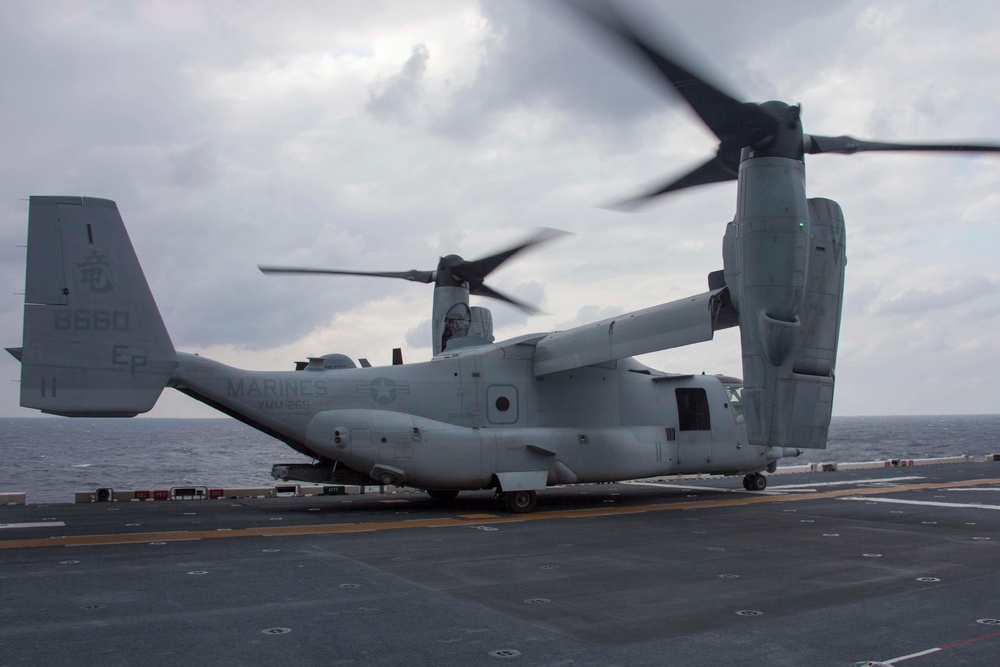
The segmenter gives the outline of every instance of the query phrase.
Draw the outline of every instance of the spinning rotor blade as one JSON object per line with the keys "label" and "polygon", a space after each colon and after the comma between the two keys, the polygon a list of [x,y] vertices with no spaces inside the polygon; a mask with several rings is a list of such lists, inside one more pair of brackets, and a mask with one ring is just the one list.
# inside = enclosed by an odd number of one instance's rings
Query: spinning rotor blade
{"label": "spinning rotor blade", "polygon": [[800,122],[800,107],[774,101],[759,104],[740,102],[691,68],[682,64],[679,58],[644,39],[636,28],[638,21],[626,19],[611,3],[573,2],[566,3],[607,37],[653,67],[659,78],[684,99],[720,141],[716,156],[688,173],[641,195],[610,206],[619,210],[631,210],[658,196],[693,186],[736,179],[743,150],[751,148],[754,157],[785,157],[802,160],[804,154],[835,153],[848,154],[865,151],[1000,152],[1000,145],[966,143],[922,144],[864,141],[847,136],[834,137],[803,134]]}
{"label": "spinning rotor blade", "polygon": [[[738,163],[740,151],[744,146],[753,146],[768,138],[779,120],[755,103],[743,103],[681,64],[678,59],[656,48],[641,37],[609,3],[604,6],[604,11],[598,11],[595,7],[578,4],[570,5],[606,34],[653,66],[670,88],[683,97],[688,104],[720,141],[719,157],[725,160],[733,159]],[[715,181],[699,181],[689,185],[695,185]]]}
{"label": "spinning rotor blade", "polygon": [[[540,312],[536,307],[499,292],[484,283],[486,276],[515,255],[529,248],[546,242],[566,234],[562,231],[548,228],[543,228],[522,243],[487,257],[471,261],[462,260],[449,266],[448,269],[454,278],[469,285],[470,294],[495,299],[509,303],[531,314],[536,314]],[[443,265],[439,270],[444,271]]]}
{"label": "spinning rotor blade", "polygon": [[[527,249],[566,234],[562,231],[548,228],[544,228],[520,244],[508,249],[487,257],[471,261],[463,261],[451,267],[452,273],[464,281],[470,283],[470,288],[473,284],[481,285],[486,276],[515,255]],[[494,298],[506,299],[498,296]]]}
{"label": "spinning rotor blade", "polygon": [[467,283],[470,294],[497,299],[511,304],[532,314],[540,312],[536,307],[499,292],[484,284],[486,276],[515,255],[527,249],[566,234],[558,230],[544,228],[520,244],[490,256],[469,262],[456,255],[449,255],[441,258],[435,271],[412,270],[403,272],[378,272],[257,265],[263,274],[277,274],[349,275],[396,278],[428,284],[434,283],[438,286],[460,286]]}
{"label": "spinning rotor blade", "polygon": [[527,303],[506,295],[495,290],[484,284],[482,284],[474,288],[470,288],[470,294],[479,296],[492,298],[509,303],[531,314],[537,314],[541,312],[538,308]]}
{"label": "spinning rotor blade", "polygon": [[259,270],[265,274],[318,274],[341,275],[353,275],[377,277],[398,278],[413,282],[428,283],[434,282],[434,271],[425,271],[413,270],[402,272],[370,272],[339,270],[316,268],[283,267],[258,265]]}
{"label": "spinning rotor blade", "polygon": [[716,156],[681,177],[673,179],[661,187],[650,190],[643,194],[611,204],[607,208],[622,211],[631,211],[646,203],[655,197],[692,186],[732,180],[736,180],[738,175],[738,161],[729,160]]}
{"label": "spinning rotor blade", "polygon": [[1000,152],[1000,145],[955,143],[951,144],[925,144],[891,143],[859,140],[849,136],[830,137],[819,135],[805,135],[804,140],[805,152],[810,154],[831,153],[851,154],[866,151],[915,151],[938,152]]}

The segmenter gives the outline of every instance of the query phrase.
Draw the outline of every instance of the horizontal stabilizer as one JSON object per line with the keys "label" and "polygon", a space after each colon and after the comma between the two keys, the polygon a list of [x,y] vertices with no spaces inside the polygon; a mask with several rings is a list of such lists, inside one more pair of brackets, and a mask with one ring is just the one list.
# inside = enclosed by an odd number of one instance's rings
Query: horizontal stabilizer
{"label": "horizontal stabilizer", "polygon": [[34,197],[30,198],[21,382],[21,405],[49,413],[70,416],[131,416],[151,409],[176,368],[176,355],[114,201],[82,197]]}

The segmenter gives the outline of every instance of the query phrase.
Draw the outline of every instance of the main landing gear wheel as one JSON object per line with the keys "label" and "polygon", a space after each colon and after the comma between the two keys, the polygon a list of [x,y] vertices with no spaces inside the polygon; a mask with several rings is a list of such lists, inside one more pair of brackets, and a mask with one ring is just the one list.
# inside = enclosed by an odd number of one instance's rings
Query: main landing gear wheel
{"label": "main landing gear wheel", "polygon": [[449,502],[455,500],[459,493],[458,490],[427,489],[426,491],[430,497],[432,499],[439,502]]}
{"label": "main landing gear wheel", "polygon": [[762,473],[751,473],[743,477],[743,484],[744,488],[749,491],[762,491],[766,489],[767,483],[767,479]]}
{"label": "main landing gear wheel", "polygon": [[501,497],[505,509],[513,513],[524,513],[531,512],[535,508],[537,499],[536,492],[532,490],[521,490],[523,491],[505,492],[501,493]]}

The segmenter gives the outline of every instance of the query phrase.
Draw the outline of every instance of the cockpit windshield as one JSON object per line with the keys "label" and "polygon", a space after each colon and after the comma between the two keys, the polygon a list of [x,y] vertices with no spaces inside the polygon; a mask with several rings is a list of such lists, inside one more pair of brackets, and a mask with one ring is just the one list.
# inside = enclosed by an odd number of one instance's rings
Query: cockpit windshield
{"label": "cockpit windshield", "polygon": [[742,385],[736,384],[723,384],[724,388],[729,399],[729,402],[735,419],[737,423],[744,423],[744,406],[742,402]]}

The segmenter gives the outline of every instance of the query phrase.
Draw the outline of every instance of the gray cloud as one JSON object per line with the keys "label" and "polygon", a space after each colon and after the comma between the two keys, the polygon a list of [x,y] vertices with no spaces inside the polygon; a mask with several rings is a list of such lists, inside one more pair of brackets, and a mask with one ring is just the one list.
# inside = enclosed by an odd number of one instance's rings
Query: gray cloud
{"label": "gray cloud", "polygon": [[[0,330],[6,346],[20,342],[27,203],[19,199],[34,194],[82,194],[116,199],[176,346],[181,349],[216,347],[226,363],[253,365],[333,349],[387,364],[390,347],[404,345],[408,361],[427,358],[431,289],[395,281],[263,277],[257,262],[380,270],[431,269],[442,254],[484,257],[540,224],[579,232],[499,270],[490,284],[547,311],[536,318],[485,300],[503,336],[578,325],[704,290],[706,273],[721,267],[720,239],[736,205],[733,183],[690,190],[625,217],[591,207],[703,160],[715,147],[698,120],[635,61],[610,49],[585,26],[551,3],[452,0],[308,2],[288,7],[250,0],[239,6],[154,1],[119,5],[16,1],[4,4],[0,41],[0,278],[9,288],[0,303]],[[708,1],[620,3],[656,41],[696,52],[695,62],[741,99],[801,101],[810,131],[899,140],[998,136],[1000,9],[985,1],[954,7],[924,0],[895,4]],[[849,264],[836,404],[838,411],[877,410],[859,378],[871,359],[891,359],[878,368],[888,376],[910,378],[907,355],[897,354],[900,318],[920,319],[927,342],[951,340],[946,361],[926,360],[925,374],[976,373],[1000,365],[996,353],[967,337],[1000,327],[995,301],[1000,248],[994,241],[1000,159],[956,156],[862,155],[809,158],[809,195],[837,198],[847,215]],[[737,338],[671,352],[656,363],[732,373],[740,365]],[[908,279],[907,267],[933,268],[936,284]],[[16,414],[16,383],[8,381],[0,410]],[[991,410],[991,404],[937,406],[938,411]],[[19,368],[8,358],[2,372],[15,381]]]}
{"label": "gray cloud", "polygon": [[984,276],[966,276],[959,284],[943,289],[928,289],[910,288],[897,297],[881,303],[877,308],[877,314],[891,316],[924,315],[934,311],[945,310],[976,301],[981,301],[984,296],[997,292],[997,284]]}
{"label": "gray cloud", "polygon": [[[597,133],[616,143],[632,146],[637,140],[637,124],[650,117],[677,114],[692,118],[677,95],[644,60],[606,39],[572,8],[573,4],[597,5],[601,3],[521,3],[483,0],[481,7],[490,29],[480,44],[483,59],[475,80],[455,92],[451,110],[438,121],[440,130],[462,137],[487,131],[499,116],[513,109],[554,110],[569,114],[572,121],[563,131]],[[774,30],[773,16],[782,15],[785,30],[793,31],[807,23],[814,32],[816,24],[823,25],[833,9],[781,0],[744,5],[718,0],[704,3],[636,1],[618,4],[620,12],[655,44],[682,57],[738,98],[763,101],[775,95],[774,87],[749,57],[757,43],[755,36]],[[763,97],[743,97],[748,85],[734,85],[730,82],[756,84],[767,92]],[[830,25],[830,39],[837,33]]]}
{"label": "gray cloud", "polygon": [[418,45],[413,48],[410,58],[404,63],[401,71],[384,81],[380,81],[370,89],[366,110],[376,118],[382,121],[390,120],[405,121],[411,117],[414,105],[419,99],[421,92],[421,83],[426,70],[429,53],[425,45]]}
{"label": "gray cloud", "polygon": [[193,146],[175,151],[168,156],[169,173],[167,179],[172,183],[180,187],[205,187],[211,182],[218,178],[220,174],[220,168],[215,150],[210,142],[203,142]]}

